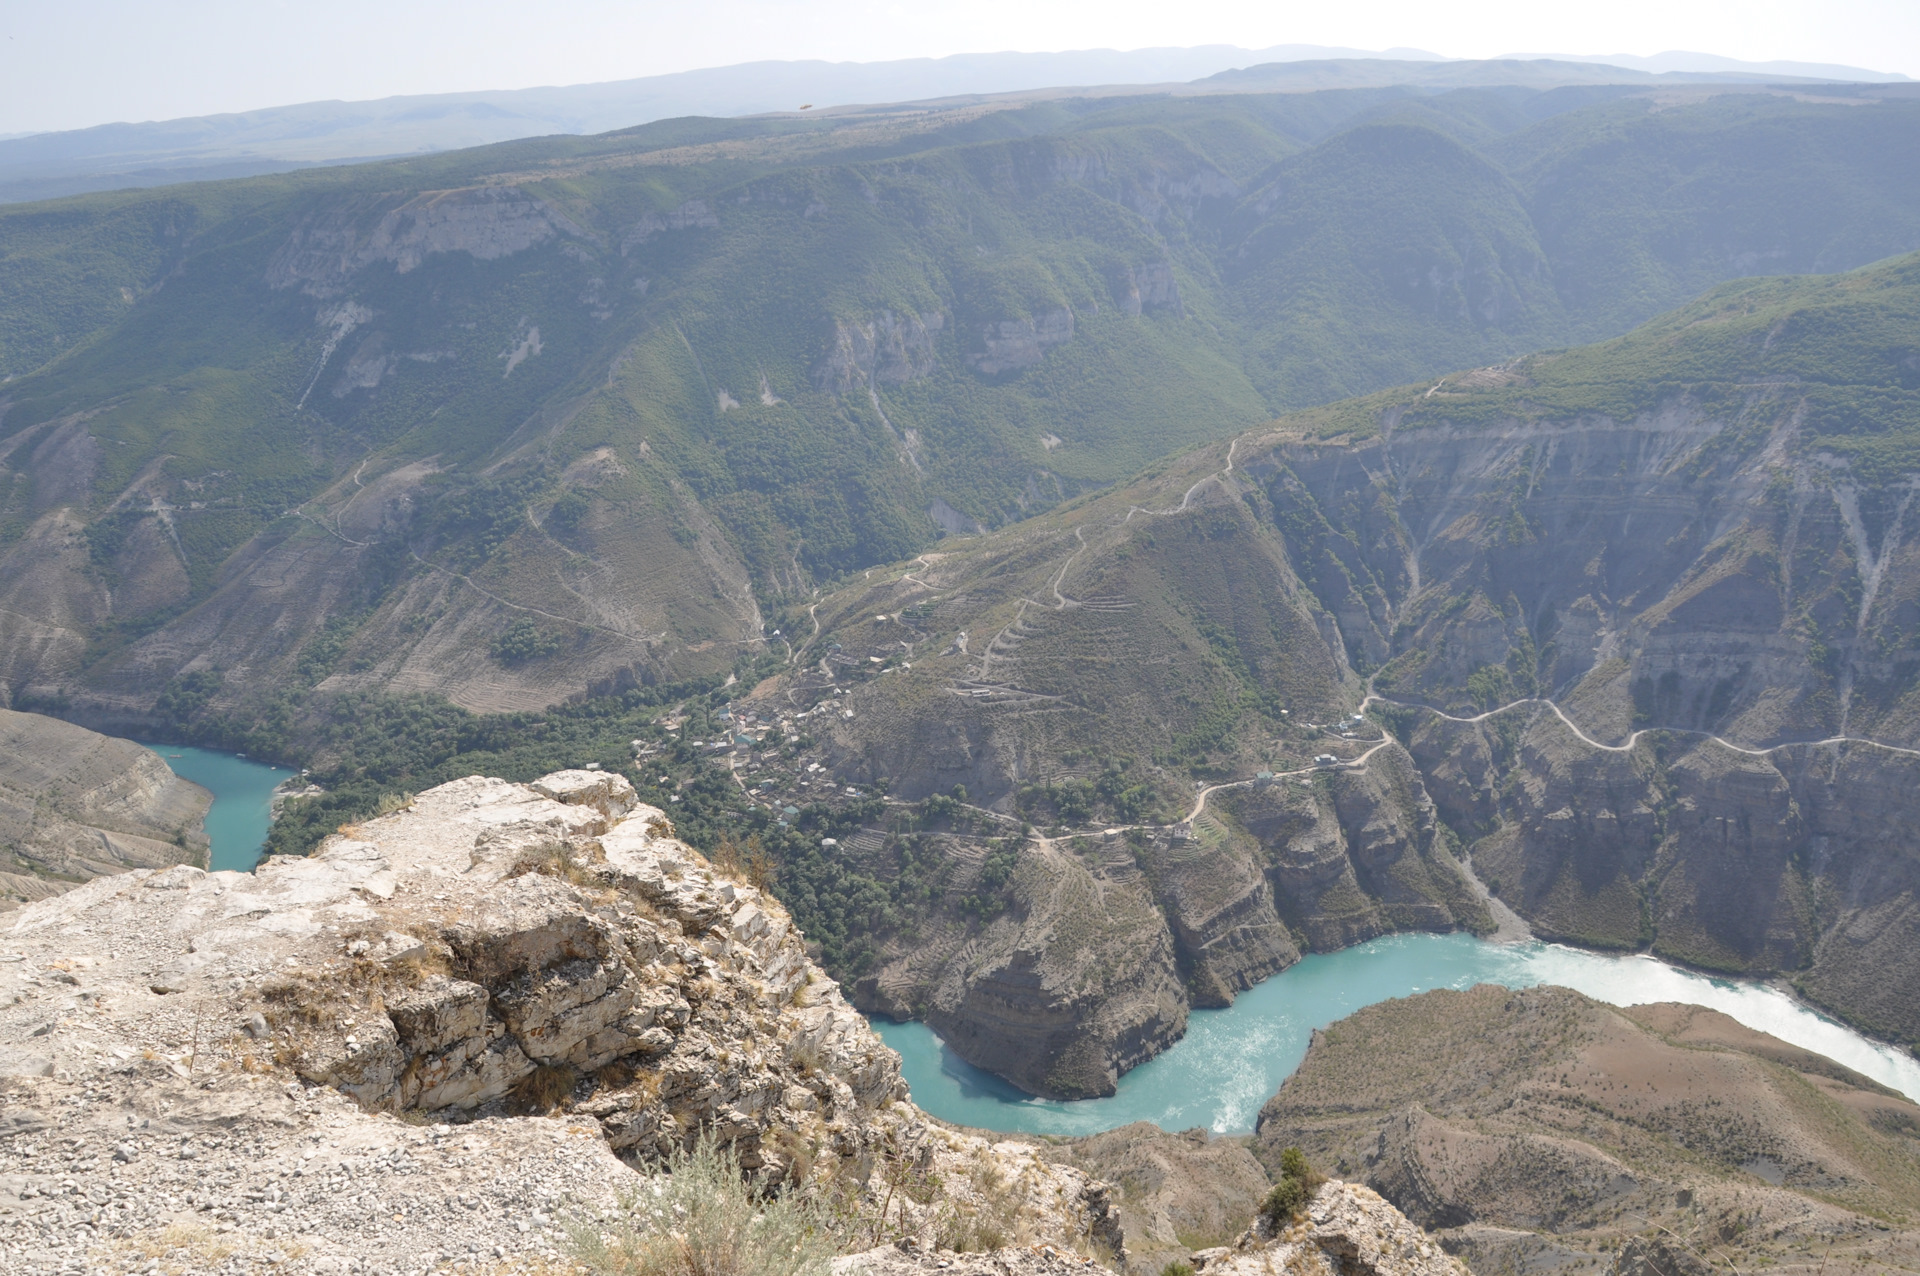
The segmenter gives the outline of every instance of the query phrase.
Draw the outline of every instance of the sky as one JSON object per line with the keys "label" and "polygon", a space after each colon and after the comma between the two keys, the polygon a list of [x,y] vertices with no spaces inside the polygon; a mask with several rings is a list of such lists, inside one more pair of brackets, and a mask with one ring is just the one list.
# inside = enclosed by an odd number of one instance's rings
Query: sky
{"label": "sky", "polygon": [[1540,0],[1312,0],[612,0],[72,0],[0,0],[0,135],[227,112],[316,100],[588,83],[766,59],[878,60],[975,52],[1305,43],[1376,49],[1411,46],[1451,57],[1489,57],[1517,51],[1649,55],[1678,48],[1758,61],[1781,59],[1848,64],[1920,77],[1920,0],[1613,0],[1579,5]]}

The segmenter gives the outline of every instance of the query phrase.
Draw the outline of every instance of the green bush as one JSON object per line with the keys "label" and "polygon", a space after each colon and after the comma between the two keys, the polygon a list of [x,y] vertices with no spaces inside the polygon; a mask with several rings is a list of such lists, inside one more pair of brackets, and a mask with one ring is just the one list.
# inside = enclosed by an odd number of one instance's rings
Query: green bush
{"label": "green bush", "polygon": [[1326,1181],[1324,1176],[1312,1167],[1298,1147],[1288,1147],[1281,1154],[1281,1178],[1272,1188],[1261,1206],[1261,1213],[1270,1225],[1276,1227],[1297,1219],[1302,1215],[1322,1184]]}
{"label": "green bush", "polygon": [[562,645],[560,638],[529,617],[521,617],[494,638],[490,645],[490,655],[502,665],[516,666],[556,653]]}

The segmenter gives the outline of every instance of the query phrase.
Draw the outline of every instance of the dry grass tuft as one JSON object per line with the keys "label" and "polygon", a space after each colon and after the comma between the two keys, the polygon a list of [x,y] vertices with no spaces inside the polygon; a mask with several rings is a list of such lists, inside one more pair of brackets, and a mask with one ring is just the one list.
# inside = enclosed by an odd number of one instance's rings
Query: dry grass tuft
{"label": "dry grass tuft", "polygon": [[572,1097],[577,1078],[573,1068],[562,1065],[540,1065],[514,1085],[511,1096],[513,1104],[524,1112],[537,1115],[548,1115],[569,1105]]}
{"label": "dry grass tuft", "polygon": [[762,891],[767,890],[775,868],[774,860],[763,848],[757,834],[749,836],[744,843],[737,842],[730,833],[724,833],[709,860],[717,872],[738,884],[747,885]]}
{"label": "dry grass tuft", "polygon": [[841,1222],[810,1195],[799,1193],[762,1197],[752,1189],[731,1149],[705,1139],[690,1152],[677,1152],[662,1170],[644,1178],[611,1210],[570,1224],[570,1246],[577,1260],[591,1271],[609,1276],[825,1276],[844,1239]]}
{"label": "dry grass tuft", "polygon": [[[204,1225],[187,1221],[136,1234],[106,1247],[96,1248],[89,1257],[100,1270],[111,1272],[149,1271],[167,1276],[191,1276],[221,1268],[242,1251],[241,1243]],[[290,1262],[306,1255],[306,1245],[275,1245]]]}

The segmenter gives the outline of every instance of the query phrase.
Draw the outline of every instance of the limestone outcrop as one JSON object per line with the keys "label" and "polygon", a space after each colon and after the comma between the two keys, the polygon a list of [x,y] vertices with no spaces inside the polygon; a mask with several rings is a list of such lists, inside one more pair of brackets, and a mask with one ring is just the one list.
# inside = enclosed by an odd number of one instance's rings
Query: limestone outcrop
{"label": "limestone outcrop", "polygon": [[0,709],[0,911],[54,895],[92,878],[136,868],[157,869],[181,863],[205,864],[208,844],[201,825],[212,799],[205,790],[174,775],[163,760],[146,748],[43,715]]}
{"label": "limestone outcrop", "polygon": [[1049,350],[1073,340],[1075,328],[1072,310],[1062,305],[1034,315],[990,321],[980,327],[979,350],[968,355],[968,365],[983,376],[994,377],[1037,365]]}
{"label": "limestone outcrop", "polygon": [[378,262],[390,263],[403,275],[438,253],[462,252],[482,261],[497,260],[532,248],[558,235],[582,236],[584,232],[562,213],[544,201],[510,185],[487,185],[424,193],[403,202],[373,200],[347,201],[307,218],[267,264],[266,283],[275,290],[298,286],[315,297],[330,298],[346,292],[358,272]]}
{"label": "limestone outcrop", "polygon": [[1271,1276],[1279,1272],[1307,1276],[1468,1276],[1467,1268],[1377,1193],[1362,1185],[1332,1180],[1321,1186],[1301,1219],[1275,1222],[1261,1215],[1234,1245],[1195,1253],[1195,1270],[1210,1276]]}
{"label": "limestone outcrop", "polygon": [[[377,1242],[356,1234],[356,1214],[319,1190],[366,1160],[406,1154],[422,1125],[477,1132],[456,1146],[559,1167],[567,1188],[499,1196],[543,1202],[483,1211],[469,1175],[416,1186],[424,1214],[473,1197],[470,1233],[501,1254],[557,1252],[556,1200],[612,1200],[625,1170],[711,1135],[769,1184],[830,1181],[859,1193],[912,1179],[921,1186],[887,1212],[888,1235],[935,1231],[968,1192],[983,1192],[1019,1239],[1120,1248],[1104,1185],[1031,1150],[940,1127],[908,1102],[897,1058],[813,964],[783,907],[757,889],[721,876],[613,773],[569,770],[526,786],[472,776],[421,793],[408,808],[341,832],[309,859],[275,857],[250,875],[182,866],[107,876],[18,912],[0,940],[0,1072],[9,1123],[0,1129],[0,1247],[32,1263],[85,1222],[90,1243],[153,1242],[170,1226],[225,1226],[251,1245],[280,1235],[286,1202],[304,1202],[306,1250],[393,1271],[449,1251],[446,1233],[380,1227]],[[312,1163],[293,1131],[333,1158],[305,1182],[285,1180],[286,1166]],[[54,1129],[73,1148],[98,1146],[98,1159],[49,1153]],[[159,1177],[144,1195],[120,1191],[139,1165]],[[184,1177],[167,1160],[198,1158],[204,1146],[221,1154]],[[218,1169],[219,1190],[191,1190],[186,1182]],[[235,1152],[255,1144],[283,1148],[262,1160]]]}

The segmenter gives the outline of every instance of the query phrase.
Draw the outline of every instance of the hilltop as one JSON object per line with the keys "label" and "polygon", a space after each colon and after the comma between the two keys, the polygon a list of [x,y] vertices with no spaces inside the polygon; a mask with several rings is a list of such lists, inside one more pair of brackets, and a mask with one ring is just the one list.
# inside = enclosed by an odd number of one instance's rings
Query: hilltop
{"label": "hilltop", "polygon": [[1920,1261],[1912,1222],[1920,1188],[1920,1108],[1866,1078],[1700,1007],[1663,1004],[1614,1009],[1558,987],[1515,991],[1484,985],[1465,992],[1438,991],[1374,1005],[1316,1034],[1307,1058],[1262,1112],[1256,1150],[1271,1167],[1287,1145],[1378,1190],[1479,1271],[1608,1269],[1692,1274],[1731,1267],[1810,1272],[1865,1264],[1875,1270],[1912,1271]]}

